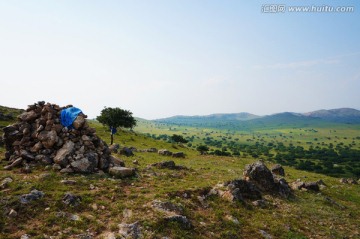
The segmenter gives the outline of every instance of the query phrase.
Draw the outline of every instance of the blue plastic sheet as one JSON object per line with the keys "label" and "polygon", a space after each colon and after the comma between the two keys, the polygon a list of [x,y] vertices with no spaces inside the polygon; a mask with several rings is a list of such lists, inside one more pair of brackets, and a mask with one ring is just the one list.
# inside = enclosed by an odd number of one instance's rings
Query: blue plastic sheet
{"label": "blue plastic sheet", "polygon": [[72,124],[78,115],[78,114],[82,112],[81,110],[75,107],[71,107],[69,108],[64,109],[61,111],[61,115],[60,119],[61,123],[64,127],[71,127],[72,125]]}

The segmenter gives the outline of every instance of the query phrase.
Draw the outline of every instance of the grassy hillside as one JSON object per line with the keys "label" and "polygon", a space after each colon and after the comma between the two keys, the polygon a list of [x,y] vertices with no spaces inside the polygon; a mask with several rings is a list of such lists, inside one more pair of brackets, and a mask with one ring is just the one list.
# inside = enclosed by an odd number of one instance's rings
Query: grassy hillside
{"label": "grassy hillside", "polygon": [[[0,204],[2,211],[0,218],[0,238],[18,238],[25,233],[34,238],[89,238],[105,238],[105,232],[119,232],[118,224],[139,222],[143,238],[161,238],[166,236],[170,238],[263,238],[264,233],[276,238],[355,238],[360,236],[360,194],[359,185],[341,184],[337,178],[296,170],[290,167],[285,167],[287,181],[292,182],[299,178],[305,181],[323,180],[327,186],[318,193],[307,191],[295,191],[293,197],[286,199],[270,194],[263,196],[269,204],[264,208],[253,207],[251,202],[244,204],[237,202],[230,202],[214,195],[202,200],[202,193],[220,182],[240,178],[245,165],[255,161],[252,157],[234,157],[202,156],[192,148],[153,139],[137,132],[121,131],[115,137],[115,142],[123,146],[145,149],[150,147],[165,148],[173,152],[182,151],[187,155],[185,159],[176,159],[154,153],[137,152],[131,157],[116,155],[123,159],[128,167],[137,167],[137,177],[125,179],[113,179],[106,174],[84,175],[71,175],[61,174],[40,166],[33,168],[31,174],[23,174],[19,168],[8,172],[2,169],[7,161],[0,162],[0,180],[10,176],[14,181],[6,188],[0,190]],[[189,219],[194,227],[185,229],[180,223],[163,221],[167,213],[156,210],[152,205],[154,199],[173,203],[183,209],[183,215]],[[150,164],[171,159],[179,165],[186,166],[188,170],[172,170],[146,167]],[[25,205],[19,202],[19,196],[30,192],[33,188],[45,193],[44,198]],[[61,202],[66,191],[82,197],[81,203],[77,206],[67,206]],[[90,124],[97,129],[97,134],[107,142],[111,141],[106,128],[95,122]],[[77,181],[73,186],[61,183],[63,179]],[[8,216],[10,209],[14,209],[18,214],[12,218]],[[132,164],[135,159],[140,165]],[[4,150],[0,150],[2,159]],[[268,162],[268,167],[273,164]],[[118,234],[116,238],[121,238]]]}
{"label": "grassy hillside", "polygon": [[16,116],[23,112],[24,110],[13,108],[2,106],[0,106],[0,129],[5,126],[9,124],[9,122],[14,121],[16,120]]}

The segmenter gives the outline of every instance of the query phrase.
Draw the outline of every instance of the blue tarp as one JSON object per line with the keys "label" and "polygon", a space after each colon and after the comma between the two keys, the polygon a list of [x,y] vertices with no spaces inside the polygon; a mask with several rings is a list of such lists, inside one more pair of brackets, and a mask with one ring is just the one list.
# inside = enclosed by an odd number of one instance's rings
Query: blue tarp
{"label": "blue tarp", "polygon": [[117,129],[116,128],[111,126],[110,128],[111,134],[115,134],[117,131]]}
{"label": "blue tarp", "polygon": [[61,111],[61,115],[60,119],[61,123],[64,127],[70,127],[78,115],[78,114],[82,112],[81,110],[75,107],[71,107],[69,108],[64,109]]}

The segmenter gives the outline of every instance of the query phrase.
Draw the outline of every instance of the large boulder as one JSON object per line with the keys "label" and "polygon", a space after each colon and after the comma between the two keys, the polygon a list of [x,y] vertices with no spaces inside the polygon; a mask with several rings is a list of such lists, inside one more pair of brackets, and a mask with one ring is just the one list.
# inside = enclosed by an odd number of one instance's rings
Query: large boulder
{"label": "large boulder", "polygon": [[251,182],[241,179],[237,179],[239,180],[235,180],[228,182],[227,186],[234,198],[234,199],[242,201],[244,199],[250,199],[252,200],[261,199],[262,197],[261,193],[259,189],[256,185]]}
{"label": "large boulder", "polygon": [[249,181],[255,184],[261,191],[271,193],[279,194],[283,197],[288,198],[291,194],[291,190],[288,184],[285,179],[281,178],[280,179],[275,177],[262,161],[258,161],[258,162],[248,165],[247,164],[243,173],[245,180]]}
{"label": "large boulder", "polygon": [[246,180],[253,182],[261,189],[264,191],[270,191],[274,190],[275,186],[275,183],[273,175],[271,171],[267,168],[263,162],[259,161],[257,162],[252,164],[246,165],[245,169],[243,174]]}

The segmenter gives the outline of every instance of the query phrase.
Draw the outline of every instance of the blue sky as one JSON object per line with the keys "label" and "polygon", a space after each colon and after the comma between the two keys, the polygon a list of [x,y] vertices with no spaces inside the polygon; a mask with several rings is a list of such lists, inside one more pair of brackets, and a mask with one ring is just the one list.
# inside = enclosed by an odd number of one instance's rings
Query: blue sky
{"label": "blue sky", "polygon": [[[104,106],[119,107],[130,110],[137,116],[149,119],[178,115],[199,115],[217,113],[249,112],[262,115],[286,111],[302,112],[343,107],[360,108],[360,5],[358,1],[242,1],[179,0],[91,1],[70,0],[58,1],[10,1],[0,0],[0,80],[1,86],[0,105],[23,108],[39,100],[43,100],[61,105],[74,104],[91,117],[97,116]],[[279,3],[289,6],[354,6],[354,11],[350,13],[265,13],[261,11],[263,5]]]}

